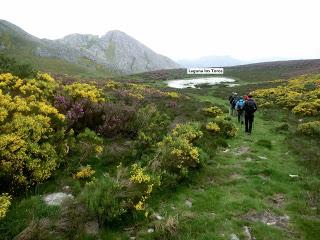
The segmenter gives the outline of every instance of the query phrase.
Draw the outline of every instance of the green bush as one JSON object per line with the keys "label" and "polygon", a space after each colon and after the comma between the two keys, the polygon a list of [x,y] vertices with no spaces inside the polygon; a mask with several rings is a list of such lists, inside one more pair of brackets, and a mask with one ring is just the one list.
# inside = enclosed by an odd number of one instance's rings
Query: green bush
{"label": "green bush", "polygon": [[86,206],[88,210],[97,216],[100,224],[107,222],[113,222],[121,219],[125,214],[134,213],[142,213],[146,211],[146,202],[155,187],[160,184],[158,179],[147,173],[146,169],[141,167],[137,164],[133,164],[130,169],[122,167],[121,164],[117,168],[117,176],[114,178],[107,174],[105,174],[99,178],[92,181],[86,184],[79,198]]}
{"label": "green bush", "polygon": [[30,64],[18,64],[14,58],[7,57],[6,55],[2,54],[0,54],[0,74],[3,73],[7,73],[9,72],[21,78],[25,78],[35,76],[35,71]]}
{"label": "green bush", "polygon": [[85,204],[89,211],[97,216],[100,224],[101,224],[105,221],[112,221],[119,218],[123,214],[127,211],[127,203],[126,198],[122,191],[121,185],[114,179],[107,174],[91,182],[87,183],[80,196],[80,200]]}
{"label": "green bush", "polygon": [[236,127],[231,121],[226,118],[220,118],[219,117],[215,119],[214,120],[213,122],[217,124],[220,129],[220,133],[225,136],[228,137],[235,137],[237,133],[238,129]]}
{"label": "green bush", "polygon": [[174,184],[175,182],[188,176],[189,171],[199,166],[201,158],[200,157],[200,149],[194,146],[193,142],[202,136],[202,132],[200,130],[200,125],[196,123],[189,123],[185,124],[179,124],[172,130],[171,134],[167,135],[162,141],[158,143],[158,148],[156,153],[156,157],[152,160],[152,167],[155,172],[161,172],[161,184],[168,185],[168,186]]}
{"label": "green bush", "polygon": [[159,112],[154,104],[150,104],[140,109],[139,110],[136,116],[136,124],[139,129],[138,132],[138,144],[142,146],[139,146],[144,149],[151,146],[160,141],[165,133],[166,133],[170,118],[166,114],[162,114]]}

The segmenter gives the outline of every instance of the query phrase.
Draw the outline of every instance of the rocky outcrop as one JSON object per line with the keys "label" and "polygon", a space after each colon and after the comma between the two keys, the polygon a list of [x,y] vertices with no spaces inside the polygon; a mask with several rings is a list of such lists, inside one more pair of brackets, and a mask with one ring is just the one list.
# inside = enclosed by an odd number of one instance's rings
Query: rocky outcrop
{"label": "rocky outcrop", "polygon": [[[0,20],[0,47],[4,49],[7,43],[4,41],[11,36],[16,39],[17,35],[19,40],[18,48],[25,46],[31,47],[32,51],[27,50],[37,57],[42,57],[59,59],[88,68],[95,68],[102,65],[106,70],[110,70],[114,72],[127,73],[135,73],[156,70],[177,68],[180,66],[170,59],[156,53],[135,39],[123,32],[116,30],[110,31],[101,37],[96,35],[84,34],[74,34],[68,35],[61,39],[54,40],[42,39],[37,38],[27,33],[18,27],[4,20]],[[10,45],[14,45],[14,41],[10,41]]]}
{"label": "rocky outcrop", "polygon": [[123,32],[115,30],[116,31],[111,31],[101,37],[87,34],[72,34],[60,39],[54,41],[46,40],[46,46],[37,48],[35,54],[42,57],[54,57],[63,59],[70,62],[80,64],[87,59],[92,62],[99,64],[107,68],[124,73],[133,73],[156,70],[163,69],[177,68],[180,66],[166,57],[156,53],[141,43]]}

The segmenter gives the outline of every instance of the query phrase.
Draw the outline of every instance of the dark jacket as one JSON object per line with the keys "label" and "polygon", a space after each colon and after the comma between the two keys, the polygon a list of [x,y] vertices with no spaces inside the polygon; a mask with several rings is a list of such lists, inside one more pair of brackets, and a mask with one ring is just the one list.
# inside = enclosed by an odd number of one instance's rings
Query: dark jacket
{"label": "dark jacket", "polygon": [[250,97],[247,101],[246,99],[243,109],[244,110],[246,115],[253,115],[254,113],[257,109],[257,105],[255,101],[251,98]]}

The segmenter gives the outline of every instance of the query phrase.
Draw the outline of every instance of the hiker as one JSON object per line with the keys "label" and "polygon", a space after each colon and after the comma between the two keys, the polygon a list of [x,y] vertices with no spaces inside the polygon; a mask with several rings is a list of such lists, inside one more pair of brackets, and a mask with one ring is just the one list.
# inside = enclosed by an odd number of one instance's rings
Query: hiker
{"label": "hiker", "polygon": [[230,102],[229,111],[229,115],[232,116],[234,115],[236,102],[237,102],[237,93],[235,92],[234,91],[230,97],[229,95],[229,104]]}
{"label": "hiker", "polygon": [[247,99],[244,104],[243,109],[245,113],[245,132],[249,135],[250,135],[252,131],[252,127],[254,119],[254,113],[257,109],[257,105],[253,98],[252,99],[252,95],[249,94]]}
{"label": "hiker", "polygon": [[243,111],[244,113],[243,109],[245,102],[243,98],[244,97],[240,97],[236,104],[235,109],[237,112],[238,119],[238,123],[241,123],[242,126],[244,122],[243,119]]}

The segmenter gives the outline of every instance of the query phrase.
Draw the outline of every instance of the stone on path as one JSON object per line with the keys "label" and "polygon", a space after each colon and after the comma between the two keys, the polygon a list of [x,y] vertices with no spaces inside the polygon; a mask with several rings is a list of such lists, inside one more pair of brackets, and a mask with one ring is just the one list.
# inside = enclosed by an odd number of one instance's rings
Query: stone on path
{"label": "stone on path", "polygon": [[250,147],[244,146],[242,146],[238,148],[234,154],[234,155],[239,156],[244,154],[250,152]]}
{"label": "stone on path", "polygon": [[63,192],[55,192],[57,193],[52,193],[47,195],[43,197],[43,199],[47,205],[54,206],[59,206],[63,203],[62,202],[68,199],[72,199],[74,198],[72,194],[67,194]]}
{"label": "stone on path", "polygon": [[284,194],[280,193],[273,195],[271,199],[274,204],[278,207],[281,207],[283,204],[285,200]]}
{"label": "stone on path", "polygon": [[252,236],[250,230],[250,228],[246,226],[244,226],[244,234],[246,238],[246,240],[254,240],[257,238],[253,237]]}
{"label": "stone on path", "polygon": [[186,200],[185,203],[187,206],[191,208],[192,206],[192,202],[190,200]]}
{"label": "stone on path", "polygon": [[230,236],[230,240],[240,240],[238,236],[236,234],[232,233]]}
{"label": "stone on path", "polygon": [[278,216],[274,214],[269,211],[264,211],[266,212],[259,213],[247,214],[245,217],[245,219],[250,221],[257,222],[261,222],[267,225],[272,225],[284,228],[286,228],[288,224],[289,220],[289,216],[286,215],[282,216]]}

